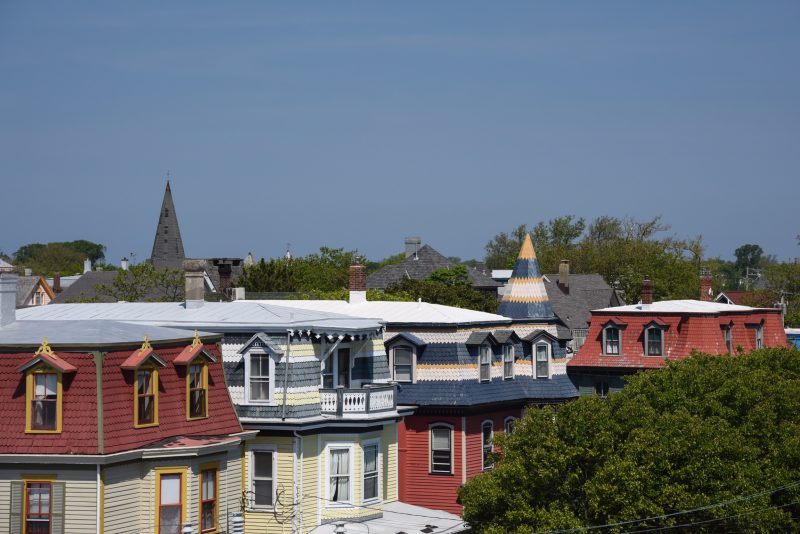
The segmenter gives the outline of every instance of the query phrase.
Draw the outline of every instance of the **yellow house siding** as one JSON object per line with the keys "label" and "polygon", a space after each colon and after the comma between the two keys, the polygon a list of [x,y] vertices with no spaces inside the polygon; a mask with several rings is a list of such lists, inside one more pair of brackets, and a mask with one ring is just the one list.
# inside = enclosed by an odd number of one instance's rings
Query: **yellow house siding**
{"label": "yellow house siding", "polygon": [[317,495],[318,491],[319,478],[318,445],[317,435],[303,436],[302,494],[301,498],[302,510],[302,531],[306,532],[311,530],[317,526],[318,515],[320,503],[317,498],[312,497]]}
{"label": "yellow house siding", "polygon": [[104,530],[106,534],[136,530],[137,531],[145,529],[152,526],[145,523],[147,502],[155,497],[149,491],[144,492],[143,475],[145,467],[141,461],[103,467],[103,473],[105,485],[104,522]]}
{"label": "yellow house siding", "polygon": [[95,466],[84,468],[72,468],[66,469],[55,466],[50,466],[43,468],[37,466],[32,468],[25,467],[12,469],[0,468],[0,534],[9,532],[10,500],[11,481],[23,481],[27,476],[44,475],[56,475],[53,480],[65,483],[64,519],[65,525],[65,534],[79,534],[94,533],[96,529],[96,470]]}
{"label": "yellow house siding", "polygon": [[262,511],[246,510],[244,515],[245,521],[245,529],[246,533],[273,534],[289,533],[292,531],[294,464],[293,437],[258,437],[247,442],[245,450],[243,465],[246,490],[250,492],[249,479],[249,456],[248,452],[261,446],[275,446],[277,450],[277,459],[276,463],[277,477],[274,481],[278,493],[275,511]]}
{"label": "yellow house siding", "polygon": [[388,502],[398,501],[398,478],[397,470],[398,466],[397,449],[397,423],[392,423],[385,426],[381,436],[383,452],[385,451],[382,462],[384,491],[384,500]]}

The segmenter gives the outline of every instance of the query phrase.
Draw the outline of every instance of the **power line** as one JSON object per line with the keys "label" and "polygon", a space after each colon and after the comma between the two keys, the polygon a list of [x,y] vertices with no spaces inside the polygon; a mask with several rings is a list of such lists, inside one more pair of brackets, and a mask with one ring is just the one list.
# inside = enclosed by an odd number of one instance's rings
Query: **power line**
{"label": "power line", "polygon": [[652,516],[644,518],[591,526],[549,531],[538,531],[533,534],[565,534],[575,532],[581,532],[631,524],[677,516],[720,507],[780,491],[794,487],[800,486],[800,481],[793,481],[785,485],[729,500],[692,509],[669,513],[657,516]]}
{"label": "power line", "polygon": [[677,528],[687,527],[726,520],[747,515],[751,515],[774,509],[784,508],[785,507],[800,503],[800,500],[781,505],[777,505],[763,508],[758,510],[729,515],[725,517],[706,520],[697,522],[693,522],[675,525],[656,527],[644,530],[627,531],[621,534],[636,534],[666,530]]}

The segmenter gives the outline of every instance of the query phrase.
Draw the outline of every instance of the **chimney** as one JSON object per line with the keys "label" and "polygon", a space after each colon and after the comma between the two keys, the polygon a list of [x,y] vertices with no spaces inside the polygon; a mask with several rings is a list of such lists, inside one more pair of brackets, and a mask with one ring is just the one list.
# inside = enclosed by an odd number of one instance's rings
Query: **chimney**
{"label": "chimney", "polygon": [[120,263],[121,269],[127,271],[129,266],[129,260],[127,257],[123,257],[123,258]]}
{"label": "chimney", "polygon": [[349,272],[349,302],[352,304],[367,302],[366,293],[366,267],[362,265],[351,265]]}
{"label": "chimney", "polygon": [[53,284],[52,289],[55,294],[58,294],[62,292],[60,274],[60,272],[55,272],[53,278]]}
{"label": "chimney", "polygon": [[559,267],[559,272],[558,285],[565,293],[569,293],[569,260],[561,260]]}
{"label": "chimney", "polygon": [[84,260],[83,269],[83,273],[86,273],[91,271],[92,269],[92,265],[90,259],[89,260],[88,258]]}
{"label": "chimney", "polygon": [[200,260],[184,260],[183,265],[185,272],[185,305],[186,309],[193,309],[202,307],[204,303],[204,261]]}
{"label": "chimney", "polygon": [[653,282],[648,278],[650,277],[645,277],[642,283],[641,294],[641,300],[642,304],[653,304]]}
{"label": "chimney", "polygon": [[412,256],[417,260],[417,254],[419,250],[421,243],[421,237],[405,237],[405,257],[407,258]]}
{"label": "chimney", "polygon": [[25,268],[24,271],[24,276],[28,277],[32,276],[32,268]]}
{"label": "chimney", "polygon": [[18,277],[17,273],[3,272],[0,275],[0,327],[8,325],[16,320],[16,302]]}
{"label": "chimney", "polygon": [[713,293],[712,284],[713,280],[710,272],[706,269],[701,269],[700,276],[700,300],[702,301],[711,302],[713,299]]}

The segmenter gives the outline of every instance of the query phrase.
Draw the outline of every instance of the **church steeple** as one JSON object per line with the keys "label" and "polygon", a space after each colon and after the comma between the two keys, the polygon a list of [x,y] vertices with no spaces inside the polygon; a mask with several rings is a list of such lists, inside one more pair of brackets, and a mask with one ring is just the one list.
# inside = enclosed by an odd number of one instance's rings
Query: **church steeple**
{"label": "church steeple", "polygon": [[554,316],[549,300],[530,235],[527,234],[523,243],[511,277],[508,282],[506,292],[503,296],[498,310],[498,314],[515,319],[542,320],[552,320]]}
{"label": "church steeple", "polygon": [[185,254],[178,223],[177,215],[175,211],[170,184],[168,178],[163,199],[150,261],[155,269],[166,267],[182,269]]}

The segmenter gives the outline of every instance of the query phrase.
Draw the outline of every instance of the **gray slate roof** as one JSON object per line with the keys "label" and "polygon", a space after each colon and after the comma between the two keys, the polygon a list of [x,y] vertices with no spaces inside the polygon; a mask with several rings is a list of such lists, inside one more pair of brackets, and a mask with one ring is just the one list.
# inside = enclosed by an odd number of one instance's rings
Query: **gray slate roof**
{"label": "gray slate roof", "polygon": [[[407,278],[418,280],[426,279],[435,270],[454,267],[458,264],[443,256],[429,245],[425,245],[418,250],[416,259],[411,255],[398,264],[385,266],[367,277],[367,288],[385,289]],[[503,285],[475,269],[466,267],[473,289],[493,290]]]}
{"label": "gray slate roof", "polygon": [[556,402],[577,397],[578,391],[566,375],[555,375],[549,379],[536,379],[525,376],[518,376],[510,380],[495,379],[487,383],[481,383],[475,380],[467,381],[420,381],[414,384],[400,383],[398,395],[398,404],[426,406],[472,406],[502,402],[511,402],[518,401],[522,403],[537,401],[547,401]]}
{"label": "gray slate roof", "polygon": [[19,276],[17,284],[16,307],[19,308],[26,305],[26,304],[31,298],[32,294],[37,286],[41,276]]}
{"label": "gray slate roof", "polygon": [[186,259],[174,205],[169,181],[167,181],[156,231],[150,260],[156,269],[166,267],[181,269],[183,264],[183,260]]}
{"label": "gray slate roof", "polygon": [[[96,302],[105,303],[118,302],[114,298],[104,295],[99,294],[96,289],[96,286],[101,284],[112,285],[115,278],[120,271],[88,271],[62,291],[52,302],[58,304],[85,302]],[[159,301],[165,296],[164,292],[155,287],[146,296],[143,301]]]}
{"label": "gray slate roof", "polygon": [[600,309],[623,304],[619,299],[615,291],[604,280],[599,274],[569,274],[569,293],[565,293],[558,285],[558,274],[546,274],[544,282],[552,310],[570,329],[581,329],[588,328],[588,324],[591,314],[591,310]]}

